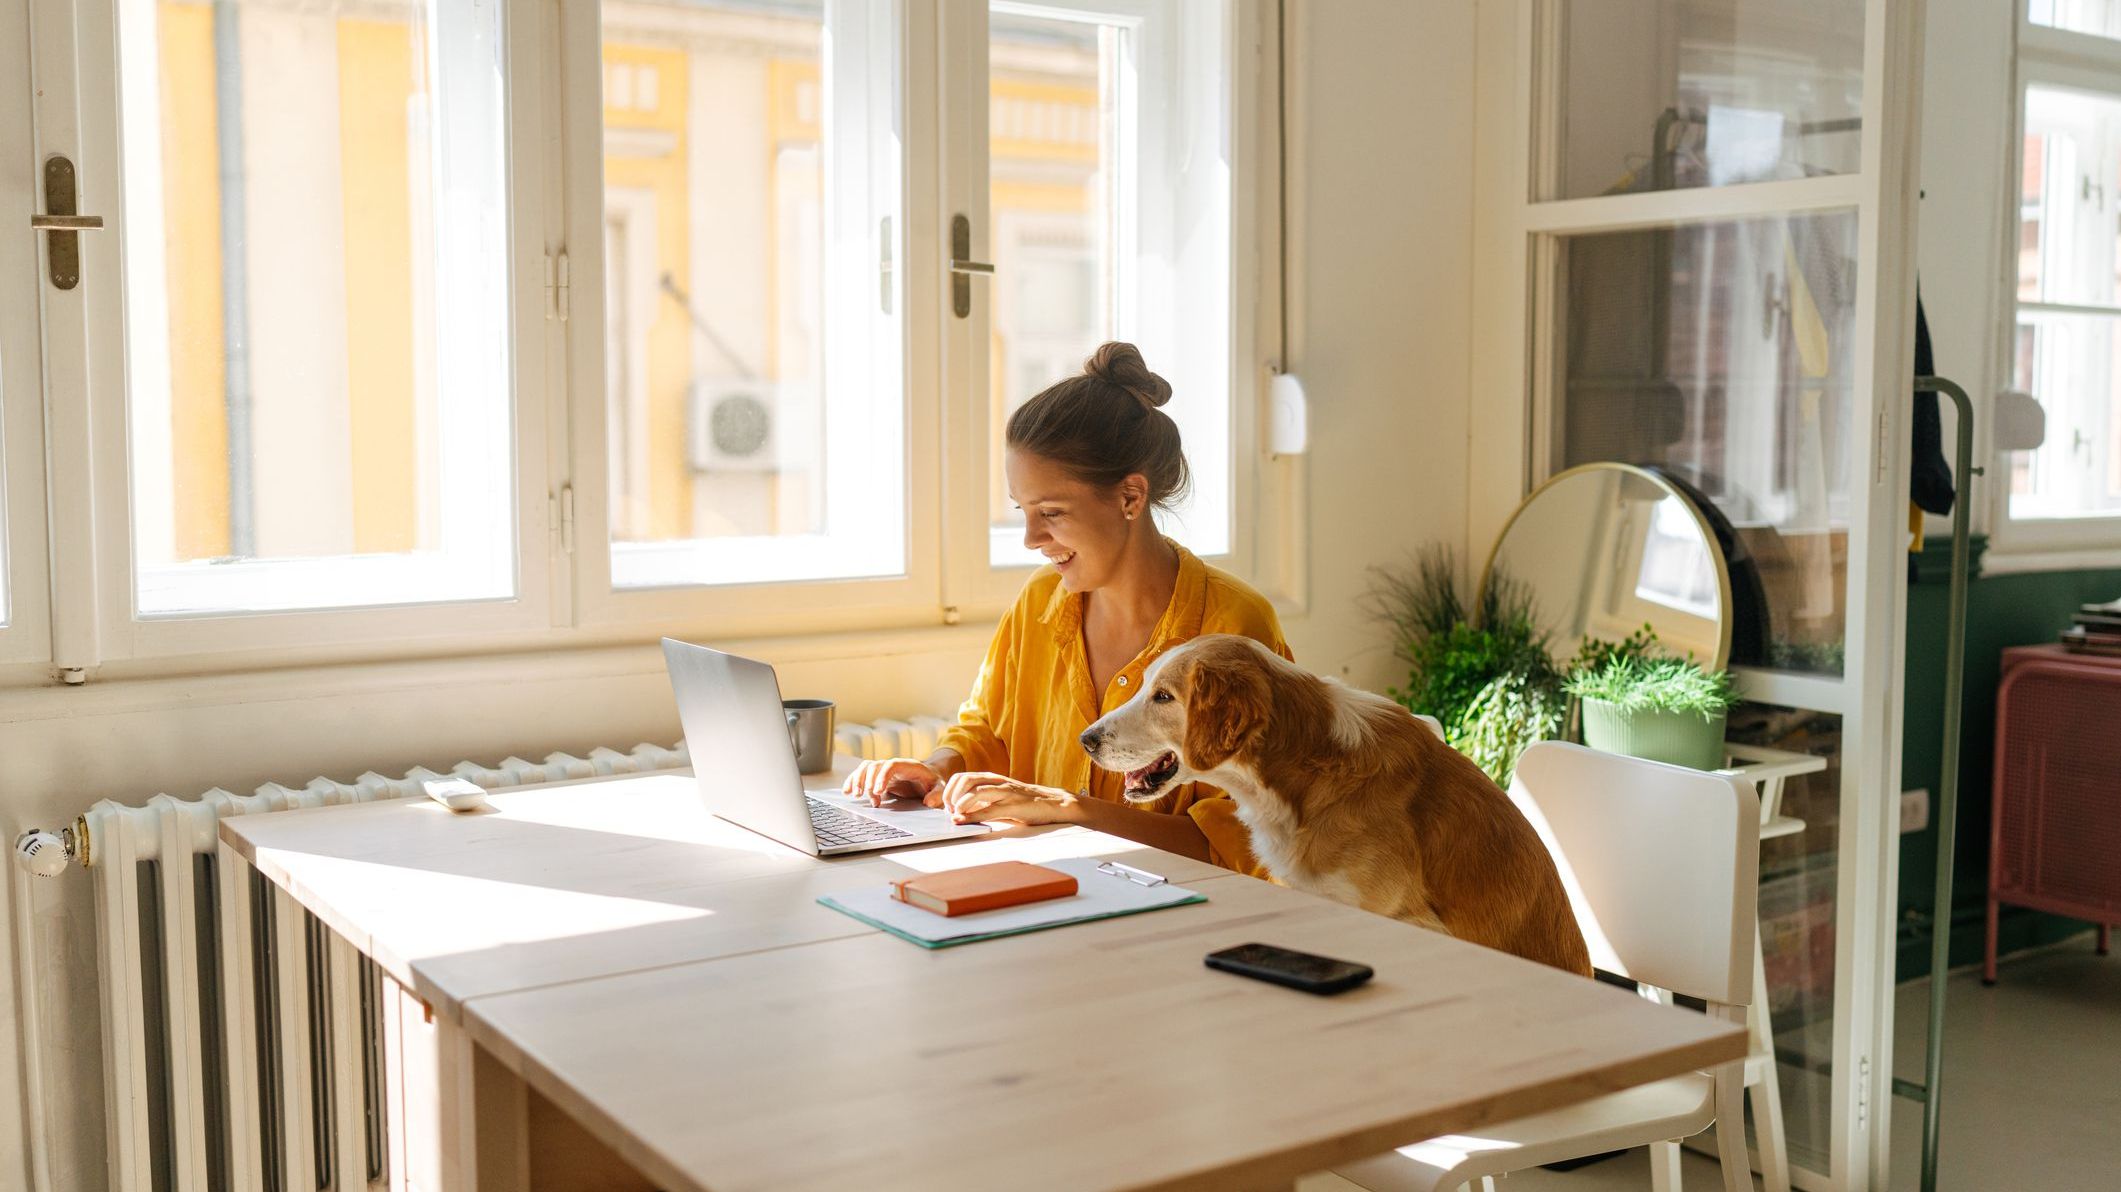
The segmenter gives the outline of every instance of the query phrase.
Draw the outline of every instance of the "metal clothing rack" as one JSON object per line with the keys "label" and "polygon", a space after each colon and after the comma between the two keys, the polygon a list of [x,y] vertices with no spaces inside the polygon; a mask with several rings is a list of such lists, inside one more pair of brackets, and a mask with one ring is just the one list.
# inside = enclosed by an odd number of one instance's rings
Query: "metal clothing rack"
{"label": "metal clothing rack", "polygon": [[1894,1078],[1893,1093],[1923,1104],[1921,1192],[1936,1192],[1941,1123],[1941,1065],[1949,951],[1962,715],[1962,692],[1968,575],[1970,488],[1983,469],[1972,467],[1973,408],[1966,392],[1954,382],[1939,376],[1916,377],[1914,392],[1940,393],[1950,398],[1956,409],[1956,452],[1954,474],[1959,484],[1953,505],[1952,551],[1948,611],[1940,796],[1937,808],[1936,868],[1924,1080],[1920,1083]]}

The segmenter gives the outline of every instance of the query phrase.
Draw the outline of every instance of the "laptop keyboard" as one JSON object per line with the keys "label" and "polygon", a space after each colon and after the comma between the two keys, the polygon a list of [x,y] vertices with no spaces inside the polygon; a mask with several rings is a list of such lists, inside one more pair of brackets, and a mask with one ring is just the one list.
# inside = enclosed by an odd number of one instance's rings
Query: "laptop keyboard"
{"label": "laptop keyboard", "polygon": [[810,816],[818,842],[823,847],[829,847],[909,838],[915,834],[903,829],[848,812],[806,795]]}

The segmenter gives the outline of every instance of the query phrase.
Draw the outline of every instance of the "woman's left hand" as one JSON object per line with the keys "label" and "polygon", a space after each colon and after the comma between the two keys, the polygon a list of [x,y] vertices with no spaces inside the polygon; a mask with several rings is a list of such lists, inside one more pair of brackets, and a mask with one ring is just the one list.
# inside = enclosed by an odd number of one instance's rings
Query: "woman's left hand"
{"label": "woman's left hand", "polygon": [[994,773],[966,772],[951,776],[942,789],[942,805],[958,823],[1002,821],[1033,825],[1077,822],[1079,818],[1079,798],[1064,790],[1025,783]]}

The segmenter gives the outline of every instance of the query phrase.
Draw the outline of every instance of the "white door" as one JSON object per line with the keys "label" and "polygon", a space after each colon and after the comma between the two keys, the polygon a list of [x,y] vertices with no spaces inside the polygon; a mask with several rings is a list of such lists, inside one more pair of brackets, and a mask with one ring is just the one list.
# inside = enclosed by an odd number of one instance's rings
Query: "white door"
{"label": "white door", "polygon": [[1479,133],[1476,392],[1498,396],[1476,419],[1471,541],[1489,542],[1522,494],[1553,471],[1600,459],[1656,466],[1689,482],[1722,513],[1747,558],[1740,578],[1762,615],[1734,640],[1733,660],[1748,703],[1734,715],[1733,736],[1829,757],[1825,773],[1793,781],[1783,811],[1805,820],[1804,831],[1763,843],[1761,905],[1778,1065],[1796,1182],[1808,1188],[1882,1188],[1887,1135],[1901,655],[1908,509],[1908,427],[1920,5],[1893,0],[1490,0],[1482,5]]}

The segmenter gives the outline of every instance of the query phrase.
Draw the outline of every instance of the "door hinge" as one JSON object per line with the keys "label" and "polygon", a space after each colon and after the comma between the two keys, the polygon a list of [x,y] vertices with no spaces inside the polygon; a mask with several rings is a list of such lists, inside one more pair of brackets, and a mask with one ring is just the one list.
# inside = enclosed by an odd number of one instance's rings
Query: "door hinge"
{"label": "door hinge", "polygon": [[1856,1127],[1860,1129],[1865,1127],[1868,1120],[1871,1065],[1868,1056],[1859,1057],[1857,1080],[1855,1091],[1855,1107],[1854,1114]]}
{"label": "door hinge", "polygon": [[571,281],[569,257],[565,248],[546,253],[544,260],[544,285],[547,302],[547,319],[562,322],[568,321],[571,311]]}
{"label": "door hinge", "polygon": [[961,319],[968,318],[971,311],[970,277],[975,274],[993,276],[996,268],[993,264],[971,259],[971,234],[969,221],[966,215],[959,213],[952,218],[950,254],[946,267],[951,277],[952,309],[955,316]]}
{"label": "door hinge", "polygon": [[886,215],[880,221],[879,237],[880,251],[880,290],[879,299],[881,313],[887,316],[893,313],[894,267],[894,245],[892,239],[892,218]]}
{"label": "door hinge", "polygon": [[1882,408],[1878,411],[1874,439],[1874,484],[1884,483],[1887,478],[1892,451],[1887,437],[1890,430],[1890,417],[1888,411]]}
{"label": "door hinge", "polygon": [[571,485],[563,485],[560,489],[548,496],[548,510],[549,544],[558,552],[570,554],[574,551],[575,533],[575,520],[574,499]]}

